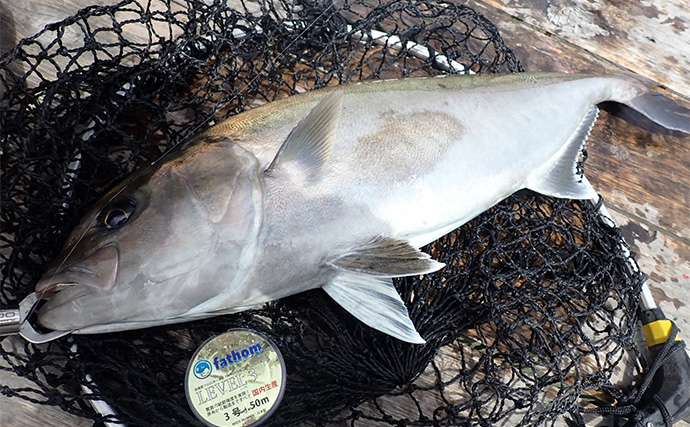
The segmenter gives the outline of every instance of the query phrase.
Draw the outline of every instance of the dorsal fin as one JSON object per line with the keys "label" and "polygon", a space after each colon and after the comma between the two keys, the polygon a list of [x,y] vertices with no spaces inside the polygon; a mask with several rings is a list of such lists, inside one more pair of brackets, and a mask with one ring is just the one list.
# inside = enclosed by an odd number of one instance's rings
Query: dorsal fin
{"label": "dorsal fin", "polygon": [[578,156],[587,140],[598,114],[597,106],[592,106],[562,149],[548,162],[538,169],[531,173],[525,187],[542,194],[561,198],[582,199],[591,199],[598,195],[587,179],[583,176],[579,176],[576,169]]}
{"label": "dorsal fin", "polygon": [[321,176],[327,165],[331,155],[338,121],[342,107],[343,92],[338,91],[330,94],[320,101],[303,120],[298,123],[285,140],[271,164],[267,169],[265,173],[269,175],[280,169],[286,173],[293,182],[310,184],[316,182]]}

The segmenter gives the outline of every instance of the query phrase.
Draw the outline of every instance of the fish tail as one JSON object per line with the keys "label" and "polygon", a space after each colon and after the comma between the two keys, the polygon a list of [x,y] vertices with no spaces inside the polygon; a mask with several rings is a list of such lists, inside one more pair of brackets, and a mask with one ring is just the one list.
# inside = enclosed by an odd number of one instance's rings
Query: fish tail
{"label": "fish tail", "polygon": [[642,82],[631,79],[625,79],[625,85],[619,91],[615,91],[611,100],[625,105],[640,113],[657,124],[669,129],[679,131],[690,134],[690,109],[680,105],[671,99],[659,93],[654,91]]}
{"label": "fish tail", "polygon": [[666,128],[684,132],[690,134],[690,110],[676,103],[672,100],[659,93],[649,90],[639,96],[634,98],[627,104],[656,123]]}

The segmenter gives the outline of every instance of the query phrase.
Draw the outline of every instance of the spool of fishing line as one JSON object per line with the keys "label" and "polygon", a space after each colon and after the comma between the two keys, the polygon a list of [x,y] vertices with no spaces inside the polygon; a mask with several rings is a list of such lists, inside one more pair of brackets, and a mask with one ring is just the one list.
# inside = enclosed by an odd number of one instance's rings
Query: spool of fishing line
{"label": "spool of fishing line", "polygon": [[222,334],[210,338],[200,346],[191,358],[185,378],[185,390],[188,403],[196,417],[206,424],[213,427],[253,427],[261,425],[268,420],[278,407],[285,391],[286,381],[286,370],[284,360],[278,348],[273,342],[261,335],[246,329],[232,329]]}

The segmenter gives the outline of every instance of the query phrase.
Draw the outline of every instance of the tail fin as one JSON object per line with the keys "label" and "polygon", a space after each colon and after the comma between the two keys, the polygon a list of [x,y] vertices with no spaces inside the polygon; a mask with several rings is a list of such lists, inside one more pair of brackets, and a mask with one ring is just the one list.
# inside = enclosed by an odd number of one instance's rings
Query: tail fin
{"label": "tail fin", "polygon": [[690,109],[680,105],[669,98],[659,93],[652,91],[649,86],[633,76],[626,76],[617,81],[619,83],[612,86],[613,91],[612,96],[609,100],[622,104],[638,112],[658,125],[662,126],[667,129],[674,130],[690,134]]}
{"label": "tail fin", "polygon": [[659,93],[649,90],[625,103],[656,123],[666,128],[675,130],[690,134],[690,110],[676,103],[672,100]]}

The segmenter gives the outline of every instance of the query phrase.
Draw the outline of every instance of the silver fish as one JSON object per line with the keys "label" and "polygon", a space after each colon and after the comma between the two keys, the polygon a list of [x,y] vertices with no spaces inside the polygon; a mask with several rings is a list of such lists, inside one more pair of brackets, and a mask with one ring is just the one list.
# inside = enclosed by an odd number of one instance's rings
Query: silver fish
{"label": "silver fish", "polygon": [[72,233],[56,263],[36,285],[36,292],[45,292],[48,300],[38,313],[39,323],[52,330],[96,333],[149,327],[236,312],[320,286],[338,303],[367,325],[410,343],[423,343],[390,278],[430,273],[444,266],[417,249],[449,232],[523,187],[559,198],[591,199],[597,195],[587,180],[575,173],[575,162],[598,114],[597,104],[608,100],[628,105],[664,127],[690,133],[690,112],[630,77],[522,74],[484,77],[451,77],[372,82],[324,89],[279,100],[231,118],[209,129],[192,143],[171,153],[153,165],[133,175],[102,198]]}

